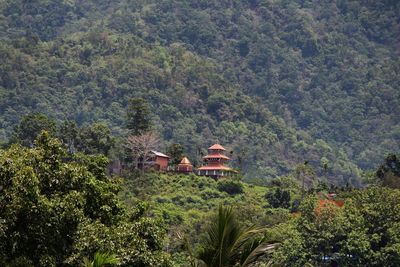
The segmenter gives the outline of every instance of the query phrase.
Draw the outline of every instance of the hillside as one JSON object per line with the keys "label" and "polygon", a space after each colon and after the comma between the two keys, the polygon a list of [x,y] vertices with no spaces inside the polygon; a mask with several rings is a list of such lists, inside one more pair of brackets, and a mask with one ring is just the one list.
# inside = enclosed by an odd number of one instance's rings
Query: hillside
{"label": "hillside", "polygon": [[327,174],[331,182],[359,184],[360,169],[373,169],[387,152],[399,152],[400,135],[399,86],[399,32],[400,3],[395,1],[166,1],[22,1],[0,1],[0,144],[7,141],[13,128],[22,116],[33,111],[43,112],[58,120],[72,119],[81,125],[101,120],[111,127],[115,135],[123,135],[125,131],[125,110],[129,97],[139,96],[148,100],[152,106],[156,128],[167,144],[174,142],[183,144],[193,163],[199,164],[202,150],[215,141],[225,144],[232,151],[233,163],[243,171],[247,178],[270,178],[285,174],[293,170],[296,164],[308,161],[322,175],[322,162],[328,162]]}
{"label": "hillside", "polygon": [[[165,245],[167,250],[172,256],[177,266],[186,266],[187,262],[182,258],[182,249],[185,243],[184,238],[188,238],[189,242],[193,248],[197,246],[199,240],[203,237],[205,228],[219,206],[234,206],[237,213],[241,214],[240,219],[242,223],[248,226],[258,225],[263,226],[270,226],[287,221],[293,217],[290,213],[290,209],[273,209],[265,197],[266,193],[276,188],[249,185],[238,181],[230,182],[226,180],[216,181],[208,177],[197,176],[193,174],[189,175],[147,173],[142,176],[131,175],[124,183],[120,197],[125,200],[128,206],[134,206],[138,200],[145,201],[149,215],[162,220],[168,230],[168,237]],[[291,195],[290,205],[300,196],[297,186],[290,187]],[[241,192],[233,190],[241,188]],[[183,265],[178,265],[181,260]]]}
{"label": "hillside", "polygon": [[106,174],[108,159],[103,155],[91,155],[80,153],[71,153],[61,140],[52,137],[50,132],[42,132],[31,147],[14,144],[0,151],[0,266],[94,266],[103,263],[113,266],[158,266],[162,267],[183,266],[322,266],[329,265],[352,266],[400,266],[399,198],[400,164],[399,156],[393,154],[384,159],[376,173],[371,175],[368,187],[355,189],[350,187],[328,189],[324,183],[305,183],[290,177],[280,177],[271,181],[268,186],[256,186],[240,181],[240,175],[218,180],[193,174],[183,175],[153,171],[127,170],[122,177],[111,177]]}

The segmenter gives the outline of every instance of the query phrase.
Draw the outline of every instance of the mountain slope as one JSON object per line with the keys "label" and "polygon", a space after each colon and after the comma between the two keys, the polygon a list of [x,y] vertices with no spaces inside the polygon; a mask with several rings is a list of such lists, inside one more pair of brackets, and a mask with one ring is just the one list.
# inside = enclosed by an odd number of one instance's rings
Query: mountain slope
{"label": "mountain slope", "polygon": [[193,162],[199,165],[202,151],[211,143],[219,141],[233,151],[234,164],[249,177],[273,177],[287,173],[297,164],[307,160],[322,174],[321,162],[329,162],[328,175],[333,182],[340,183],[350,181],[357,184],[360,168],[373,168],[387,151],[398,152],[400,135],[399,114],[399,3],[395,1],[372,2],[366,1],[317,1],[142,1],[32,1],[0,2],[0,55],[3,60],[0,64],[0,94],[1,126],[0,139],[6,140],[20,117],[32,111],[44,112],[58,119],[72,119],[82,124],[100,120],[111,126],[115,134],[124,134],[125,109],[129,97],[138,96],[146,98],[152,105],[156,127],[166,142],[178,142],[184,145]]}

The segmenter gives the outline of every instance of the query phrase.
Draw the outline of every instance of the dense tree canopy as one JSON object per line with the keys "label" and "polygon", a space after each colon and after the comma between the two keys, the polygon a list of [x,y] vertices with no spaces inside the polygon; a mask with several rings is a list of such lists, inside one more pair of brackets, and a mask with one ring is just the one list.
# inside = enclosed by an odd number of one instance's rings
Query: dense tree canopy
{"label": "dense tree canopy", "polygon": [[34,113],[26,116],[22,118],[21,122],[15,126],[11,140],[11,143],[18,143],[28,147],[32,147],[35,140],[38,134],[42,131],[46,131],[54,136],[56,133],[56,122],[45,115],[40,113]]}
{"label": "dense tree canopy", "polygon": [[[361,266],[400,266],[399,162],[400,142],[400,49],[400,0],[344,0],[150,0],[146,1],[0,0],[0,146],[0,249],[0,266],[77,266],[85,262],[90,266],[103,256],[117,257],[119,266],[188,266],[190,261],[181,237],[185,236],[195,250],[192,254],[209,266],[246,265],[263,242],[279,240],[280,244],[272,254],[273,264],[291,266],[320,265]],[[244,175],[244,181],[229,179],[215,181],[204,176],[122,171],[124,178],[106,177],[107,160],[128,160],[139,168],[139,158],[147,159],[154,148],[170,153],[172,163],[176,165],[184,154],[196,166],[200,165],[209,145],[219,142],[229,150],[230,163]],[[364,170],[376,169],[384,157],[384,162],[374,171],[365,172],[370,187],[355,189]],[[237,217],[228,209],[220,209],[219,216],[212,217],[218,206],[234,205]],[[254,236],[254,224],[266,227],[267,235]],[[268,266],[271,259],[263,259]]]}
{"label": "dense tree canopy", "polygon": [[[399,152],[399,70],[398,29],[399,1],[269,1],[126,1],[50,1],[39,0],[34,2],[4,1],[0,5],[0,55],[2,59],[0,63],[0,143],[6,142],[10,137],[12,130],[22,116],[31,112],[43,112],[61,120],[74,120],[80,127],[99,120],[109,126],[114,134],[124,134],[126,112],[130,98],[145,99],[150,104],[155,130],[159,131],[166,144],[181,143],[194,165],[201,162],[201,150],[216,141],[227,144],[234,153],[234,163],[244,170],[247,177],[276,177],[291,170],[295,164],[308,160],[320,174],[324,172],[330,182],[358,184],[359,168],[374,168],[386,152]],[[326,159],[330,163],[322,170],[321,159]]]}
{"label": "dense tree canopy", "polygon": [[347,199],[344,207],[338,207],[334,202],[317,200],[315,196],[308,197],[302,204],[299,210],[301,214],[298,219],[289,225],[281,226],[284,231],[281,235],[283,242],[275,256],[277,262],[281,262],[291,266],[303,266],[307,263],[319,266],[333,262],[342,266],[396,266],[400,264],[400,245],[398,221],[400,217],[399,200],[400,195],[398,190],[375,187],[355,192]]}
{"label": "dense tree canopy", "polygon": [[168,265],[168,261],[161,251],[162,245],[163,229],[152,219],[145,217],[141,206],[136,206],[130,213],[116,195],[120,186],[105,175],[106,158],[102,156],[89,156],[68,154],[58,140],[50,138],[46,131],[38,137],[33,148],[26,148],[16,145],[0,152],[0,266],[78,266],[85,257],[92,256],[97,251],[108,251],[120,257],[122,266],[161,266]]}

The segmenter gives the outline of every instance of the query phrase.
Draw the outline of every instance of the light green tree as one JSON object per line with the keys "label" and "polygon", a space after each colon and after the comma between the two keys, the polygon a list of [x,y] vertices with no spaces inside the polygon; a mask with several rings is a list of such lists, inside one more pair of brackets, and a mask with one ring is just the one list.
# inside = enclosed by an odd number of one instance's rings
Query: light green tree
{"label": "light green tree", "polygon": [[99,267],[112,266],[118,264],[119,260],[116,256],[116,255],[106,252],[96,252],[92,261],[90,259],[86,258],[84,260],[82,264],[82,267]]}
{"label": "light green tree", "polygon": [[47,132],[43,132],[37,139],[33,148],[27,148],[16,144],[6,150],[0,150],[0,266],[78,266],[84,258],[98,251],[109,251],[117,255],[122,265],[129,266],[168,266],[169,261],[162,251],[162,242],[165,231],[156,220],[144,216],[144,211],[134,205],[129,213],[117,195],[119,188],[118,180],[111,180],[106,176],[105,169],[108,162],[104,156],[89,156],[81,154],[67,154],[64,147],[58,139],[51,138]]}

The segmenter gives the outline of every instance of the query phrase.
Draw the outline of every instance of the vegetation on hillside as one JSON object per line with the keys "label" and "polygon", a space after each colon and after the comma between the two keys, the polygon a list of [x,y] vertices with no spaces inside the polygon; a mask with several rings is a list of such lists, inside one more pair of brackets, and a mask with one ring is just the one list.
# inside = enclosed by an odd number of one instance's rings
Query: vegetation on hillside
{"label": "vegetation on hillside", "polygon": [[[107,161],[105,157],[68,152],[62,143],[43,132],[29,149],[16,144],[0,152],[0,264],[6,266],[75,266],[84,262],[89,265],[96,262],[96,252],[118,258],[117,266],[186,266],[202,262],[209,266],[233,266],[237,264],[245,266],[251,263],[299,266],[310,264],[317,266],[333,263],[343,266],[396,266],[400,263],[399,236],[399,189],[400,177],[397,172],[397,155],[391,155],[382,163],[375,176],[376,181],[386,181],[380,177],[390,177],[390,183],[363,189],[337,188],[318,183],[312,183],[303,188],[301,179],[295,174],[277,179],[266,187],[247,184],[233,178],[216,181],[208,177],[135,171],[129,172],[125,178],[107,177],[105,173]],[[214,235],[220,220],[225,221],[233,235],[222,232],[238,241],[224,244],[230,251],[226,254],[218,254],[219,249],[215,242],[223,237]],[[214,256],[219,256],[221,261],[215,262]],[[220,206],[219,216],[214,216]],[[107,259],[99,256],[98,261]]]}
{"label": "vegetation on hillside", "polygon": [[105,169],[108,160],[103,156],[88,156],[81,154],[68,154],[58,140],[49,137],[44,131],[35,142],[35,147],[30,149],[15,145],[8,149],[0,152],[0,266],[78,266],[85,257],[92,256],[98,251],[109,251],[116,254],[120,260],[120,266],[169,266],[168,256],[162,252],[163,238],[165,231],[157,221],[146,216],[143,206],[137,203],[129,205],[129,210],[117,196],[120,186],[117,180],[111,180],[106,176]]}
{"label": "vegetation on hillside", "polygon": [[[99,266],[208,266],[216,267],[259,266],[400,266],[400,95],[399,32],[400,2],[395,0],[372,1],[320,0],[148,0],[87,1],[64,0],[0,1],[0,267]],[[185,155],[196,167],[200,166],[207,147],[214,143],[223,143],[235,175],[217,180],[192,173],[159,172],[143,167],[154,149],[170,154],[170,167],[176,166]]]}
{"label": "vegetation on hillside", "polygon": [[205,147],[216,141],[229,145],[236,165],[243,170],[247,178],[270,178],[285,174],[306,159],[320,174],[324,172],[322,165],[327,163],[326,176],[336,184],[359,184],[360,169],[373,169],[386,152],[399,152],[399,103],[398,32],[399,1],[267,1],[126,1],[39,1],[0,1],[0,73],[0,111],[0,142],[7,142],[14,127],[23,116],[34,111],[45,113],[58,120],[73,120],[80,126],[100,122],[110,127],[114,135],[123,135],[125,131],[125,112],[131,97],[141,97],[150,102],[156,129],[167,145],[174,143],[182,144],[193,162],[198,165]]}

